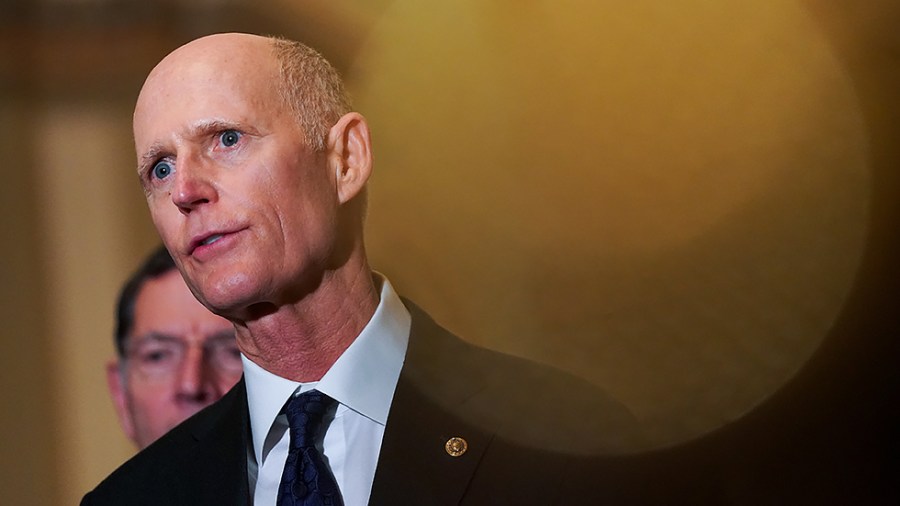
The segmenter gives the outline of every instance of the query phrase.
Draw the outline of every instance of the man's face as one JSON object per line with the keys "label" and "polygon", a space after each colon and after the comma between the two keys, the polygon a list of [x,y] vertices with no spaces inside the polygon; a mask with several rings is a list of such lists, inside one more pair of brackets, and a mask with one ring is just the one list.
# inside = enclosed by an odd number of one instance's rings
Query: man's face
{"label": "man's face", "polygon": [[302,131],[274,87],[279,73],[268,42],[220,37],[197,41],[170,54],[148,77],[135,108],[134,131],[139,173],[154,224],[197,297],[215,312],[239,318],[243,309],[258,303],[280,304],[296,300],[320,281],[333,253],[339,200],[327,157],[308,148]]}
{"label": "man's face", "polygon": [[122,363],[113,363],[108,366],[108,379],[120,420],[127,435],[142,449],[185,419],[218,399],[241,378],[242,368],[239,351],[235,342],[233,325],[227,320],[211,313],[194,298],[177,271],[173,270],[163,275],[145,282],[135,301],[133,329],[126,342],[126,357]]}

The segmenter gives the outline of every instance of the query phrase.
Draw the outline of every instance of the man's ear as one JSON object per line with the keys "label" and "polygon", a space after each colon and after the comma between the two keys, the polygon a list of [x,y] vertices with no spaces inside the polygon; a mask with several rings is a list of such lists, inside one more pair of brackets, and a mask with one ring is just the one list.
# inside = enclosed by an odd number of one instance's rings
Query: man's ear
{"label": "man's ear", "polygon": [[131,441],[135,442],[135,430],[130,411],[128,406],[124,372],[118,361],[113,359],[108,362],[106,366],[107,383],[114,406],[121,426],[126,435]]}
{"label": "man's ear", "polygon": [[326,142],[329,158],[329,162],[335,172],[337,193],[340,203],[344,204],[351,200],[362,192],[371,174],[373,164],[369,129],[366,120],[360,113],[350,112],[341,117],[329,132]]}

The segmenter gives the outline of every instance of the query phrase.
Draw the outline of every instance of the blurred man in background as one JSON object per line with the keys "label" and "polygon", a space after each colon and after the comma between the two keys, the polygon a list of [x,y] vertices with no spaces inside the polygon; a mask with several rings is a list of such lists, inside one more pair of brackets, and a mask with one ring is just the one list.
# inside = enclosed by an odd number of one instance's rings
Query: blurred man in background
{"label": "blurred man in background", "polygon": [[242,372],[240,354],[235,342],[233,325],[227,320],[212,313],[199,303],[189,290],[166,249],[160,245],[144,262],[123,287],[118,300],[115,339],[117,358],[107,364],[107,377],[110,390],[120,422],[127,436],[140,448],[144,448],[187,418],[217,400],[240,379]]}

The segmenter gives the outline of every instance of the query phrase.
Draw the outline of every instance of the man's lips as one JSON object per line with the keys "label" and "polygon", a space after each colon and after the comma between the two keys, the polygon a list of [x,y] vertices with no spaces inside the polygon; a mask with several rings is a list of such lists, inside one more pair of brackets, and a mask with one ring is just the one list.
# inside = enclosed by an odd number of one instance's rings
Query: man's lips
{"label": "man's lips", "polygon": [[241,229],[235,230],[208,232],[195,236],[191,241],[187,250],[189,256],[193,254],[198,248],[211,245],[223,239],[240,231]]}

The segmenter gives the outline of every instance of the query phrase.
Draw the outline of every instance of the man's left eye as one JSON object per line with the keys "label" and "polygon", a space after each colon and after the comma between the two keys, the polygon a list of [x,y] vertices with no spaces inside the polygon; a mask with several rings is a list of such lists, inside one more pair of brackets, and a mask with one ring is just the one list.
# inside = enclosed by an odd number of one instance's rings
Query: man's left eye
{"label": "man's left eye", "polygon": [[230,147],[236,144],[240,139],[242,134],[240,132],[233,130],[224,130],[220,135],[220,141],[222,145],[226,147]]}

